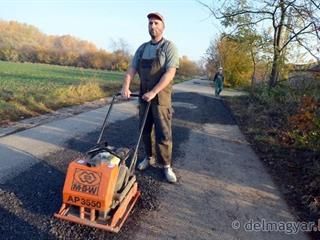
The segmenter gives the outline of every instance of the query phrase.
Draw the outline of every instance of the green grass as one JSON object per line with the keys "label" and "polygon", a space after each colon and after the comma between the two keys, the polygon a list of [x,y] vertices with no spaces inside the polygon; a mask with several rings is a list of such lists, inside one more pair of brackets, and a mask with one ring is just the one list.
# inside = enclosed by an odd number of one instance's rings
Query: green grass
{"label": "green grass", "polygon": [[[113,72],[101,70],[86,69],[71,67],[42,64],[24,63],[17,63],[0,61],[0,124],[49,112],[62,107],[81,104],[87,101],[91,101],[114,94],[120,90],[124,74],[123,72]],[[132,84],[131,90],[138,90],[138,78]],[[187,79],[181,78],[174,79],[174,83],[182,82]]]}
{"label": "green grass", "polygon": [[0,122],[11,120],[17,120],[23,117],[28,117],[51,111],[64,106],[68,106],[98,99],[119,91],[123,79],[124,73],[120,72],[112,72],[100,70],[85,69],[79,68],[41,64],[23,63],[16,63],[0,61]]}
{"label": "green grass", "polygon": [[123,79],[123,73],[117,72],[109,72],[101,70],[84,69],[80,68],[70,67],[51,65],[42,64],[22,63],[18,63],[6,62],[0,61],[0,83],[1,88],[5,87],[6,88],[14,89],[19,86],[17,84],[23,87],[29,87],[33,89],[35,87],[63,87],[72,85],[77,84],[85,83],[93,80],[103,84],[107,82],[117,82]]}

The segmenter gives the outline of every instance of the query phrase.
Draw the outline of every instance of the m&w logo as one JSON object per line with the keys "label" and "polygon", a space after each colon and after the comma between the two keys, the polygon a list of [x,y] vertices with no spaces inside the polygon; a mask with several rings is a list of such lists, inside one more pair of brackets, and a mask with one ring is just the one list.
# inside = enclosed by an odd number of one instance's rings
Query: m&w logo
{"label": "m&w logo", "polygon": [[75,172],[71,189],[73,191],[81,192],[92,195],[98,195],[98,192],[101,179],[101,173],[97,173],[92,171],[80,169],[76,169]]}

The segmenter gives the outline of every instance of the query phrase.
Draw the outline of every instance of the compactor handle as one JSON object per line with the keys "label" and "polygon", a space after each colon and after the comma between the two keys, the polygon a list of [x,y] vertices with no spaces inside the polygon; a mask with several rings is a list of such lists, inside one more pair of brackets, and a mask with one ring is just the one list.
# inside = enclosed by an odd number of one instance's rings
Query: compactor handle
{"label": "compactor handle", "polygon": [[[109,107],[108,111],[104,120],[103,125],[101,129],[99,137],[97,141],[97,145],[99,145],[101,142],[103,134],[107,125],[107,122],[111,111],[115,100],[116,98],[122,95],[120,92],[116,94],[113,97]],[[131,97],[140,97],[140,94],[130,94]]]}
{"label": "compactor handle", "polygon": [[[141,127],[139,132],[139,136],[135,147],[133,151],[132,159],[130,164],[129,169],[130,175],[133,175],[135,167],[137,160],[137,155],[139,146],[141,141],[142,135],[146,121],[151,104],[151,100],[150,102],[146,102],[146,108],[142,118],[142,122]],[[101,140],[104,132],[107,125],[107,121],[111,112],[115,99],[123,94],[119,93],[118,93],[114,95],[109,107],[109,108],[104,121],[99,137],[97,143],[98,146],[101,146]],[[139,94],[130,94],[130,97],[136,97],[140,98],[142,96]],[[126,157],[126,159],[128,158],[131,152],[131,150]],[[106,149],[107,151],[110,149]],[[115,154],[114,154],[114,155],[118,156]]]}
{"label": "compactor handle", "polygon": [[[130,97],[141,97],[141,95],[140,94],[136,94],[132,93],[131,92]],[[120,92],[118,93],[114,96],[118,96],[117,97],[122,95]]]}

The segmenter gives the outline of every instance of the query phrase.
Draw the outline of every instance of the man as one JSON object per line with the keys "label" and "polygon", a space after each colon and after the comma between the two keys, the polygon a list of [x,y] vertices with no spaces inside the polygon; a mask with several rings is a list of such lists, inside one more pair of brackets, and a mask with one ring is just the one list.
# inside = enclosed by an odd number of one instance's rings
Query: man
{"label": "man", "polygon": [[150,162],[154,162],[154,155],[152,151],[152,143],[151,134],[153,126],[155,131],[155,143],[157,160],[164,165],[164,173],[168,182],[173,183],[177,181],[176,176],[171,166],[172,148],[172,129],[171,125],[172,113],[171,98],[172,86],[172,82],[179,64],[179,58],[177,50],[173,43],[163,38],[163,33],[165,26],[163,16],[158,13],[151,13],[147,15],[149,33],[151,37],[151,41],[142,44],[135,53],[132,63],[125,76],[122,88],[122,96],[127,99],[130,98],[131,91],[129,90],[130,83],[137,72],[140,78],[140,95],[142,96],[139,107],[140,125],[141,127],[142,118],[148,102],[152,101],[143,133],[143,141],[145,146],[146,156],[142,162],[138,166],[139,171],[149,168]]}
{"label": "man", "polygon": [[215,75],[213,81],[214,81],[215,89],[215,95],[218,96],[219,96],[223,88],[224,77],[222,72],[223,70],[222,66],[221,68],[220,66],[218,71]]}

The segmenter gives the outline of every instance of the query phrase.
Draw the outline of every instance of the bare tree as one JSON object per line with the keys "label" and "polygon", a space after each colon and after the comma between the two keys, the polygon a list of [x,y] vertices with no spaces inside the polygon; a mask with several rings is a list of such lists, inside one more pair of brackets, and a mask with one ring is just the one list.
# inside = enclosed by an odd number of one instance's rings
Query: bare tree
{"label": "bare tree", "polygon": [[126,40],[122,39],[124,38],[120,38],[117,40],[115,40],[111,38],[110,40],[111,44],[110,43],[111,48],[113,51],[114,52],[121,52],[125,55],[130,55],[130,47]]}
{"label": "bare tree", "polygon": [[[220,20],[223,25],[227,27],[232,27],[239,28],[245,25],[257,26],[261,29],[272,26],[273,34],[272,38],[273,44],[273,57],[271,74],[269,80],[269,86],[273,87],[277,84],[282,63],[286,53],[286,49],[290,43],[296,42],[305,49],[320,62],[319,49],[311,46],[320,40],[320,4],[318,0],[233,0],[227,1],[219,1],[215,5],[210,6],[200,1],[199,2],[208,9],[215,18]],[[250,21],[244,23],[237,20],[242,16],[249,16]]]}

